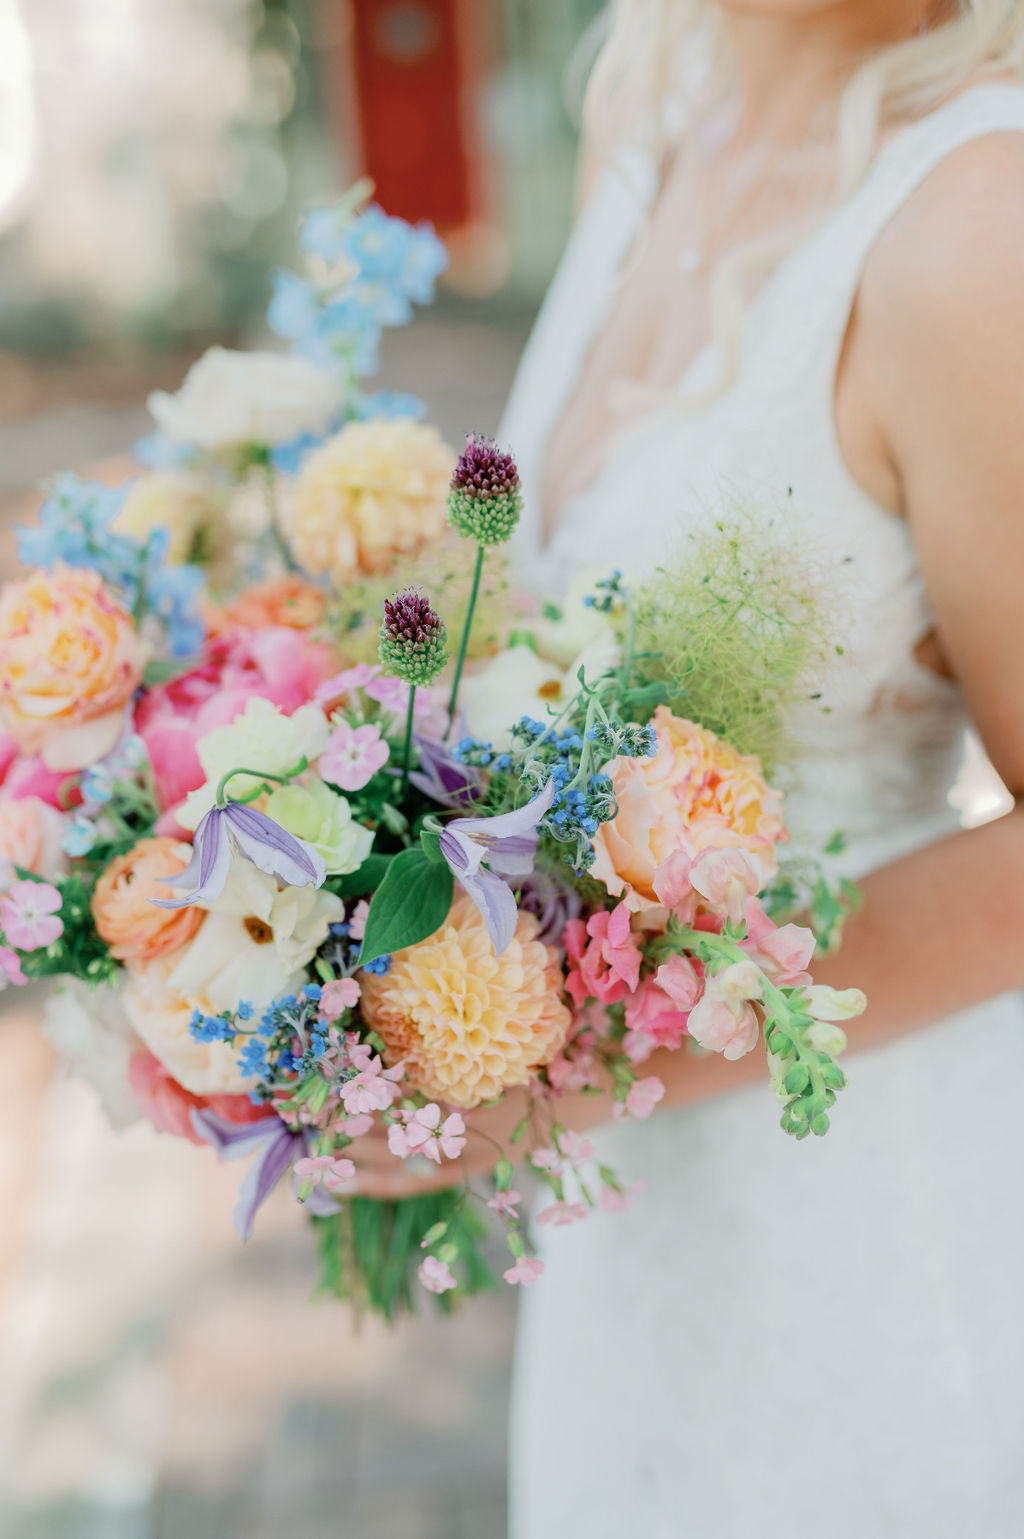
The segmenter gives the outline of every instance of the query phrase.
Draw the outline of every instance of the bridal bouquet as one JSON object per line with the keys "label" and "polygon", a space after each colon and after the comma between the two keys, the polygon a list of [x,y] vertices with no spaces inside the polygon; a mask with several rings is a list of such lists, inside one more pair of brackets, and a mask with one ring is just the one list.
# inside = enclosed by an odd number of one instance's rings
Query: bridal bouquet
{"label": "bridal bouquet", "polygon": [[[725,524],[645,586],[611,573],[543,609],[508,594],[499,553],[520,517],[516,464],[490,440],[471,436],[458,462],[433,431],[404,416],[380,417],[357,386],[379,325],[406,318],[410,298],[426,299],[440,260],[434,238],[350,200],[305,227],[327,276],[281,275],[272,316],[299,349],[246,367],[226,355],[200,361],[177,396],[156,399],[163,469],[119,492],[64,478],[21,547],[33,570],[0,598],[0,975],[10,984],[54,976],[47,1029],[75,1067],[94,1081],[117,1122],[143,1114],[159,1128],[247,1162],[235,1222],[246,1238],[267,1195],[286,1177],[317,1228],[325,1289],[389,1314],[410,1303],[415,1278],[444,1305],[490,1279],[481,1245],[488,1215],[505,1230],[509,1283],[532,1283],[543,1271],[519,1214],[517,1146],[551,1195],[537,1222],[571,1223],[629,1200],[621,1182],[558,1117],[568,1090],[607,1097],[610,1116],[647,1117],[664,1094],[654,1056],[663,1049],[746,1054],[763,1041],[785,1132],[824,1135],[843,1079],[841,1021],[863,1009],[863,995],[815,986],[808,971],[816,937],[786,916],[799,908],[833,930],[849,897],[822,878],[778,874],[784,812],[763,765],[783,757],[785,709],[818,642],[813,596],[792,561],[749,552],[750,533]],[[451,1166],[451,1188],[394,1204],[358,1196],[358,1140],[382,1128],[394,1158]],[[497,1150],[488,1198],[459,1181],[472,1110],[523,1091],[529,1108],[508,1149]],[[217,528],[238,500],[247,510],[226,553]]]}

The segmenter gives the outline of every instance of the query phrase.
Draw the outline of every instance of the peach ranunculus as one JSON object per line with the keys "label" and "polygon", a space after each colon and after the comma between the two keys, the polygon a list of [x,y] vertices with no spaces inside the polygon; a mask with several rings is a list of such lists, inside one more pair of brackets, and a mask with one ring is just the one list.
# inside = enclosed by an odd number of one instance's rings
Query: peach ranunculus
{"label": "peach ranunculus", "polygon": [[33,872],[49,880],[67,870],[67,861],[62,850],[62,840],[68,821],[55,807],[35,796],[11,797],[0,796],[0,869],[7,863]]}
{"label": "peach ranunculus", "polygon": [[211,606],[206,615],[211,633],[217,635],[241,629],[252,629],[270,626],[285,627],[301,631],[310,630],[321,622],[327,605],[324,591],[297,575],[292,574],[264,582],[249,588],[232,602],[222,607]]}
{"label": "peach ranunculus", "polygon": [[26,580],[8,585],[0,598],[0,719],[27,754],[39,753],[49,769],[73,771],[107,755],[115,745],[122,728],[125,707],[141,679],[147,652],[129,615],[111,595],[96,572],[82,569],[59,568],[34,572]]}
{"label": "peach ranunculus", "polygon": [[228,1122],[245,1124],[265,1119],[268,1114],[266,1107],[255,1105],[247,1095],[227,1095],[197,1096],[184,1089],[154,1054],[144,1050],[133,1054],[129,1063],[128,1071],[132,1092],[142,1112],[158,1130],[183,1137],[196,1144],[206,1144],[193,1127],[190,1114],[193,1109],[208,1109]]}
{"label": "peach ranunculus", "polygon": [[137,967],[184,945],[196,934],[205,912],[196,908],[169,910],[157,907],[152,900],[169,894],[159,879],[179,874],[191,859],[191,845],[165,836],[141,839],[130,851],[114,859],[97,880],[91,902],[96,929],[116,959]]}
{"label": "peach ranunculus", "polygon": [[329,647],[287,627],[273,626],[210,638],[196,667],[143,695],[136,712],[135,727],[146,744],[153,770],[158,801],[162,810],[175,807],[207,780],[196,751],[196,743],[217,727],[236,720],[253,696],[265,698],[289,714],[311,700],[320,684],[337,668],[337,659]]}
{"label": "peach ranunculus", "polygon": [[659,904],[654,882],[659,869],[677,849],[741,848],[759,855],[766,878],[774,869],[774,844],[785,836],[779,794],[767,785],[758,758],[741,755],[723,739],[661,706],[654,714],[657,755],[644,759],[619,758],[605,768],[613,783],[618,809],[615,819],[600,828],[593,841],[596,857],[591,873],[616,897],[623,897],[632,910],[639,910]]}

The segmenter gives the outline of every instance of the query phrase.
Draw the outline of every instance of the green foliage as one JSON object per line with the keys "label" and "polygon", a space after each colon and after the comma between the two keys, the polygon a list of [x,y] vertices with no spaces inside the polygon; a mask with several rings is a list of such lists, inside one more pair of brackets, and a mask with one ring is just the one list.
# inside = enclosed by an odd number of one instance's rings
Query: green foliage
{"label": "green foliage", "polygon": [[[55,878],[51,884],[60,892],[62,900],[60,916],[64,923],[64,933],[51,945],[36,952],[19,954],[23,971],[28,978],[41,978],[67,974],[81,978],[92,986],[114,983],[121,969],[96,931],[90,907],[91,885],[76,873]],[[19,872],[26,879],[33,873]]]}
{"label": "green foliage", "polygon": [[631,702],[639,720],[658,694],[676,714],[687,716],[725,738],[742,753],[757,755],[770,775],[793,750],[787,720],[792,708],[812,694],[814,677],[829,652],[829,582],[802,551],[802,542],[788,533],[782,516],[757,522],[737,510],[713,526],[690,536],[678,554],[634,594],[635,646],[634,680],[647,691],[642,707]]}
{"label": "green foliage", "polygon": [[437,1307],[444,1313],[450,1313],[456,1300],[493,1287],[496,1279],[481,1249],[489,1229],[462,1187],[393,1202],[356,1197],[346,1199],[338,1215],[313,1219],[319,1249],[321,1272],[318,1293],[352,1302],[358,1311],[366,1309],[392,1320],[403,1312],[414,1312],[421,1289],[415,1274],[426,1253],[421,1244],[425,1236],[431,1235],[431,1248],[440,1246],[459,1283],[457,1294],[434,1295]]}
{"label": "green foliage", "polygon": [[326,889],[343,899],[360,898],[368,895],[380,885],[386,875],[393,857],[386,854],[372,853],[356,871],[338,876],[329,877],[325,884]]}
{"label": "green foliage", "polygon": [[414,846],[392,858],[382,882],[372,898],[367,916],[360,958],[361,965],[421,941],[436,931],[445,920],[452,903],[454,880],[448,865],[431,860],[421,846]]}

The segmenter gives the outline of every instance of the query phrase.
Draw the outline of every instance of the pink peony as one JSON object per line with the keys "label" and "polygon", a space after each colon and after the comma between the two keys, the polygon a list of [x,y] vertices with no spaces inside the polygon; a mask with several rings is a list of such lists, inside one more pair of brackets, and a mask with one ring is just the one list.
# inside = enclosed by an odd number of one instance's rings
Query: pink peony
{"label": "pink peony", "polygon": [[265,698],[288,714],[310,701],[332,664],[332,654],[326,644],[311,641],[306,635],[286,627],[269,627],[215,637],[206,644],[201,662],[192,670],[144,694],[136,710],[136,727],[145,742],[153,769],[159,803],[163,809],[176,807],[188,793],[204,784],[205,777],[196,752],[196,743],[214,728],[235,721],[253,696]]}
{"label": "pink peony", "polygon": [[0,902],[0,923],[10,944],[21,951],[30,952],[50,945],[58,939],[64,930],[63,920],[59,916],[62,900],[60,892],[50,884],[26,880],[14,882]]}
{"label": "pink peony", "polygon": [[205,1143],[192,1126],[191,1113],[193,1109],[208,1109],[229,1122],[244,1124],[261,1120],[267,1116],[266,1108],[254,1106],[247,1095],[223,1095],[204,1097],[193,1095],[182,1087],[155,1055],[147,1051],[138,1051],[131,1056],[128,1070],[132,1091],[142,1112],[158,1130],[183,1137],[198,1145]]}
{"label": "pink peony", "polygon": [[457,1282],[448,1265],[436,1257],[428,1256],[421,1263],[418,1269],[418,1279],[422,1286],[428,1291],[438,1294],[457,1288]]}
{"label": "pink peony", "polygon": [[[27,798],[34,797],[60,810],[80,804],[82,798],[75,778],[62,770],[49,770],[40,757],[21,756],[8,763],[5,775],[0,773],[0,794],[4,799]],[[4,745],[0,738],[0,755]]]}

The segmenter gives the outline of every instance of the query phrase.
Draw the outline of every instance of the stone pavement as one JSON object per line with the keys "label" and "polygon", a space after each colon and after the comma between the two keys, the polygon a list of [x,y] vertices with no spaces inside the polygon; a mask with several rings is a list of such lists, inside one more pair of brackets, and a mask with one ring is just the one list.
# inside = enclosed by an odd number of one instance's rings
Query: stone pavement
{"label": "stone pavement", "polygon": [[[0,1124],[0,1533],[7,1539],[299,1539],[503,1539],[504,1457],[508,1371],[515,1302],[510,1289],[474,1302],[453,1322],[425,1312],[393,1330],[366,1321],[358,1332],[342,1306],[308,1302],[314,1272],[309,1233],[286,1192],[277,1193],[244,1250],[230,1228],[239,1172],[204,1151],[140,1126],[118,1135],[106,1127],[90,1089],[63,1078],[38,1030],[38,996],[10,989],[0,1002],[0,1034],[6,1105]],[[155,383],[175,383],[164,368],[129,391],[81,376],[31,407],[0,416],[0,576],[13,568],[11,521],[31,505],[31,486],[42,474],[122,453],[147,426],[140,398]],[[466,429],[493,430],[525,330],[523,321],[497,322],[482,315],[437,312],[390,338],[381,383],[421,393],[453,444]]]}

